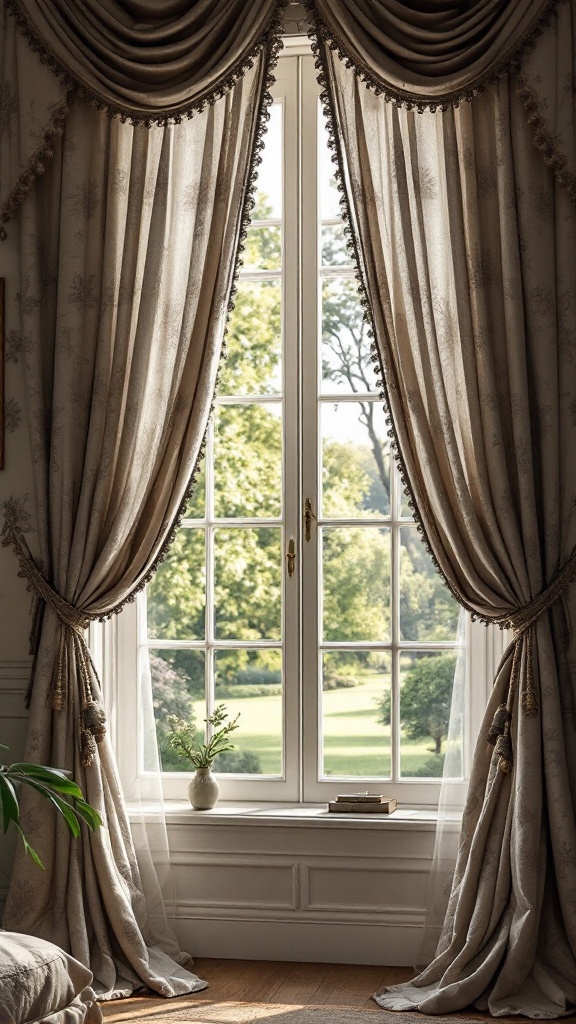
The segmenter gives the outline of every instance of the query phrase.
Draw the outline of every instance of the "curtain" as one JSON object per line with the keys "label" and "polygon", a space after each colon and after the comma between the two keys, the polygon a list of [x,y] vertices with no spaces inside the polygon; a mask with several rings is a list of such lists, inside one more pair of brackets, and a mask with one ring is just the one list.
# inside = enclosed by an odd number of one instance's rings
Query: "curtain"
{"label": "curtain", "polygon": [[[321,49],[329,112],[346,161],[346,184],[355,245],[402,465],[430,551],[456,598],[476,615],[512,628],[513,637],[498,674],[475,752],[449,906],[435,960],[414,982],[377,999],[383,1007],[444,1014],[473,1004],[496,1015],[558,1016],[576,1001],[576,917],[574,913],[573,867],[576,857],[575,793],[571,759],[574,746],[574,682],[565,656],[568,632],[564,601],[576,568],[575,466],[573,452],[576,439],[576,209],[567,186],[537,154],[514,79],[505,75],[466,104],[421,113],[393,104],[361,83],[359,75],[324,44]],[[574,37],[573,4],[560,7],[555,31]]]}
{"label": "curtain", "polygon": [[187,960],[145,897],[112,753],[107,738],[99,687],[82,634],[90,620],[118,610],[148,579],[168,545],[199,457],[214,390],[237,253],[250,200],[249,185],[257,158],[258,132],[265,113],[271,46],[267,46],[226,94],[181,123],[142,128],[114,118],[76,97],[51,161],[20,210],[21,256],[19,301],[34,464],[40,567],[30,558],[27,506],[17,497],[5,503],[4,543],[13,544],[30,587],[43,599],[26,753],[27,758],[70,770],[104,820],[104,828],[75,842],[43,806],[27,801],[25,823],[47,869],[32,872],[23,853],[16,857],[5,913],[5,927],[52,939],[92,969],[100,998],[125,995],[143,984],[166,996],[197,990],[206,984],[185,969]]}

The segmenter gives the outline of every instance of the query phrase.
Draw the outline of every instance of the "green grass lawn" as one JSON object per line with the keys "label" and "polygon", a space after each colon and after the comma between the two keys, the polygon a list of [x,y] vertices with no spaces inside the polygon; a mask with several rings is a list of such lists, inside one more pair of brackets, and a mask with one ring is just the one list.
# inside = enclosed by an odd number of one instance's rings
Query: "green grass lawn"
{"label": "green grass lawn", "polygon": [[[352,688],[325,691],[322,696],[322,709],[324,729],[324,768],[326,776],[388,776],[391,769],[390,729],[378,723],[377,702],[382,693],[382,676],[368,676],[362,683]],[[225,703],[231,718],[240,712],[239,728],[231,737],[239,750],[251,750],[259,756],[263,774],[278,774],[281,769],[281,733],[282,707],[281,696],[226,698]],[[432,740],[413,741],[402,739],[402,774],[409,775],[431,757]],[[196,722],[200,723],[205,715],[203,701],[196,701],[194,708]]]}

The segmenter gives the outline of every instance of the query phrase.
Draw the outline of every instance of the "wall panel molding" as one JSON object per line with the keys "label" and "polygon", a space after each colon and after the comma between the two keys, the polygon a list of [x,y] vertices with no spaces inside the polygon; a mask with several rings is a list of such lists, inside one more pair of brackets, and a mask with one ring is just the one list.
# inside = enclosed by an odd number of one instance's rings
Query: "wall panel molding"
{"label": "wall panel molding", "polygon": [[427,888],[435,835],[406,826],[403,830],[372,832],[330,828],[275,827],[269,820],[265,827],[211,825],[198,819],[168,825],[175,895],[168,911],[183,947],[194,955],[230,958],[405,965],[412,965],[418,954],[425,922]]}

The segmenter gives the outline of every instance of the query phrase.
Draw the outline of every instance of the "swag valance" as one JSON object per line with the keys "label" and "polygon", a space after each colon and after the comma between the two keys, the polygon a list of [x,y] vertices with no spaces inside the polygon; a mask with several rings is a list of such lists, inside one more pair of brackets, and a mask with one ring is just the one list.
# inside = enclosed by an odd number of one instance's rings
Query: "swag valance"
{"label": "swag valance", "polygon": [[[6,6],[17,18],[30,43],[63,81],[113,112],[139,120],[175,118],[193,111],[230,86],[248,65],[251,58],[279,28],[279,16],[289,3],[285,0],[63,0],[6,0]],[[452,102],[469,97],[514,65],[531,45],[561,0],[411,0],[305,0],[305,4],[323,37],[327,38],[369,83],[402,102]]]}
{"label": "swag valance", "polygon": [[531,45],[558,4],[558,0],[475,0],[467,3],[451,3],[447,0],[315,0],[309,6],[315,8],[321,34],[361,75],[364,81],[393,99],[410,104],[458,102],[471,96],[511,68]]}
{"label": "swag valance", "polygon": [[137,120],[162,122],[190,114],[226,91],[250,65],[252,59],[278,29],[278,15],[287,4],[284,0],[152,0],[7,0],[6,8],[16,16],[23,34],[65,84],[115,114]]}
{"label": "swag valance", "polygon": [[[36,0],[5,0],[5,9],[15,17],[8,18],[2,88],[2,130],[0,134],[0,226],[11,218],[38,174],[43,172],[74,96],[80,94],[111,114],[142,124],[176,122],[215,101],[243,75],[257,54],[279,36],[287,0]],[[442,0],[304,0],[315,33],[372,88],[397,104],[434,109],[466,100],[508,71],[514,68],[534,140],[554,172],[576,202],[576,156],[571,126],[574,122],[576,93],[565,85],[573,80],[571,32],[560,32],[557,23],[541,34],[565,0],[473,0],[467,3]],[[554,102],[561,90],[563,103]]]}

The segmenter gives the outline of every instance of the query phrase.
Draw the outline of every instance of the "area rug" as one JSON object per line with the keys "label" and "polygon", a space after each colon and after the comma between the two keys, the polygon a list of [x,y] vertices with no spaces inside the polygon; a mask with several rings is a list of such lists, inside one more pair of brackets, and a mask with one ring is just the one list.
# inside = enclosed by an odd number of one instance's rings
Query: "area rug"
{"label": "area rug", "polygon": [[[456,1024],[455,1017],[426,1016],[416,1013],[385,1011],[374,1005],[374,1009],[358,1009],[334,1006],[303,1006],[280,1004],[253,1004],[237,1002],[226,1002],[217,1004],[179,1007],[175,1004],[171,1009],[147,1009],[131,1016],[124,1016],[120,1013],[109,1016],[105,1014],[105,1021],[112,1020],[128,1024],[132,1021],[142,1024],[250,1024],[254,1022],[261,1024]],[[470,1021],[478,1024],[478,1018],[469,1017]],[[465,1018],[458,1017],[458,1024]]]}

